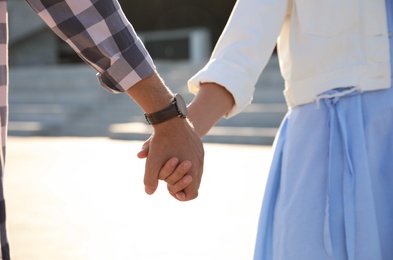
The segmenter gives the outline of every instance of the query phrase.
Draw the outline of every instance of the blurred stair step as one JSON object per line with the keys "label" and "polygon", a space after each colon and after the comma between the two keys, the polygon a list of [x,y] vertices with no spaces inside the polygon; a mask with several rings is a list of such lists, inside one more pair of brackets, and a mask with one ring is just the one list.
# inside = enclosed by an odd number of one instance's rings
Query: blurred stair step
{"label": "blurred stair step", "polygon": [[19,121],[21,122],[14,121],[10,121],[8,125],[8,134],[11,136],[45,136],[52,135],[60,125],[56,125],[42,122],[34,121]]}
{"label": "blurred stair step", "polygon": [[[278,128],[272,127],[273,128],[263,127],[228,127],[214,126],[203,140],[204,142],[227,143],[249,144],[262,145],[271,145],[278,130]],[[112,124],[109,129],[110,137],[114,139],[133,140],[145,140],[152,134],[152,127],[144,123],[128,123],[124,124]]]}

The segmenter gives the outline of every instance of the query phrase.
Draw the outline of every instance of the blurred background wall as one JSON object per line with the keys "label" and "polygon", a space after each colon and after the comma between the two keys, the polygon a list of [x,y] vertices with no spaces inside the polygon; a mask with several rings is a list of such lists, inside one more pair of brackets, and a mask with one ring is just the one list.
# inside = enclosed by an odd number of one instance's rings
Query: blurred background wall
{"label": "blurred background wall", "polygon": [[[223,29],[236,0],[135,0],[131,1],[121,0],[120,3],[124,12],[142,39],[146,35],[145,44],[154,59],[186,60],[191,57],[190,41],[196,41],[198,46],[193,45],[194,49],[201,49],[200,53],[205,56],[210,53],[222,30]],[[80,58],[64,43],[50,31],[23,0],[10,0],[9,7],[10,31],[10,66],[21,66],[26,65],[70,63],[81,62]],[[165,33],[154,37],[153,35],[161,33]]]}
{"label": "blurred background wall", "polygon": [[[224,27],[236,0],[165,0],[153,0],[149,1],[141,0],[133,1],[121,0],[120,2],[123,7],[126,14],[129,18],[137,31],[145,32],[154,31],[162,31],[182,29],[192,30],[198,28],[202,28],[206,30],[208,38],[205,43],[209,48],[209,53],[216,42]],[[147,47],[152,54],[159,58],[165,57],[165,53],[160,52],[160,48],[156,45],[152,45],[147,44]],[[177,50],[180,56],[184,58],[185,49],[178,46]],[[180,58],[175,54],[172,58]]]}
{"label": "blurred background wall", "polygon": [[[121,139],[144,140],[151,134],[151,128],[144,123],[143,111],[126,95],[109,95],[99,86],[94,71],[85,64],[81,60],[70,48],[54,34],[32,10],[24,0],[9,0],[10,50],[9,54],[10,70],[10,95],[9,134],[21,136],[107,136]],[[189,103],[194,96],[188,92],[186,81],[206,64],[216,42],[224,27],[236,1],[232,0],[119,0],[122,8],[155,61],[159,73],[173,92],[181,93]],[[253,102],[243,113],[229,120],[221,120],[204,140],[213,142],[260,144],[271,144],[281,120],[287,110],[282,94],[283,82],[278,67],[277,58],[274,54],[257,84]]]}

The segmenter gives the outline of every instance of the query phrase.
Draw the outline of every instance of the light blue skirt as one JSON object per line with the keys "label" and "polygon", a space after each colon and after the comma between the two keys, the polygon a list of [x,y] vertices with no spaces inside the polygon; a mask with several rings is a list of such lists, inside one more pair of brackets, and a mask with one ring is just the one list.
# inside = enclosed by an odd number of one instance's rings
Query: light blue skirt
{"label": "light blue skirt", "polygon": [[265,192],[260,218],[254,260],[325,260],[329,259],[340,260],[393,260],[393,89],[360,93],[346,89],[328,93],[317,102],[298,107],[289,112],[283,122],[275,142],[275,152]]}

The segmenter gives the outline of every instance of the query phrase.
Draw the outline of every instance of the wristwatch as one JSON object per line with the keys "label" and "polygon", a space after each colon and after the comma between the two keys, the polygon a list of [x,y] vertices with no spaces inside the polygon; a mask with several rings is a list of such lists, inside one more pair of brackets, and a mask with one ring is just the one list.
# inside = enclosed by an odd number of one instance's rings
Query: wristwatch
{"label": "wristwatch", "polygon": [[159,111],[149,114],[144,114],[146,120],[148,124],[152,125],[161,123],[166,121],[175,117],[186,118],[187,114],[187,107],[185,102],[183,98],[180,94],[175,94],[174,98],[172,99],[171,104],[167,107]]}

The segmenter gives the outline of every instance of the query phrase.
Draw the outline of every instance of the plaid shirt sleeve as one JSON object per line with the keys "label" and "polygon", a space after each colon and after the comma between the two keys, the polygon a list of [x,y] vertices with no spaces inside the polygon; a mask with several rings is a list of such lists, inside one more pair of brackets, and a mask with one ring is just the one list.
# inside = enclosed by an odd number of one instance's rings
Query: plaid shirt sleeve
{"label": "plaid shirt sleeve", "polygon": [[141,41],[137,36],[132,26],[125,16],[117,0],[26,0],[33,9],[59,37],[69,44],[78,55],[98,72],[98,77],[101,85],[108,91],[112,93],[119,93],[125,91],[142,79],[152,74],[155,69],[154,64],[149,54]]}

